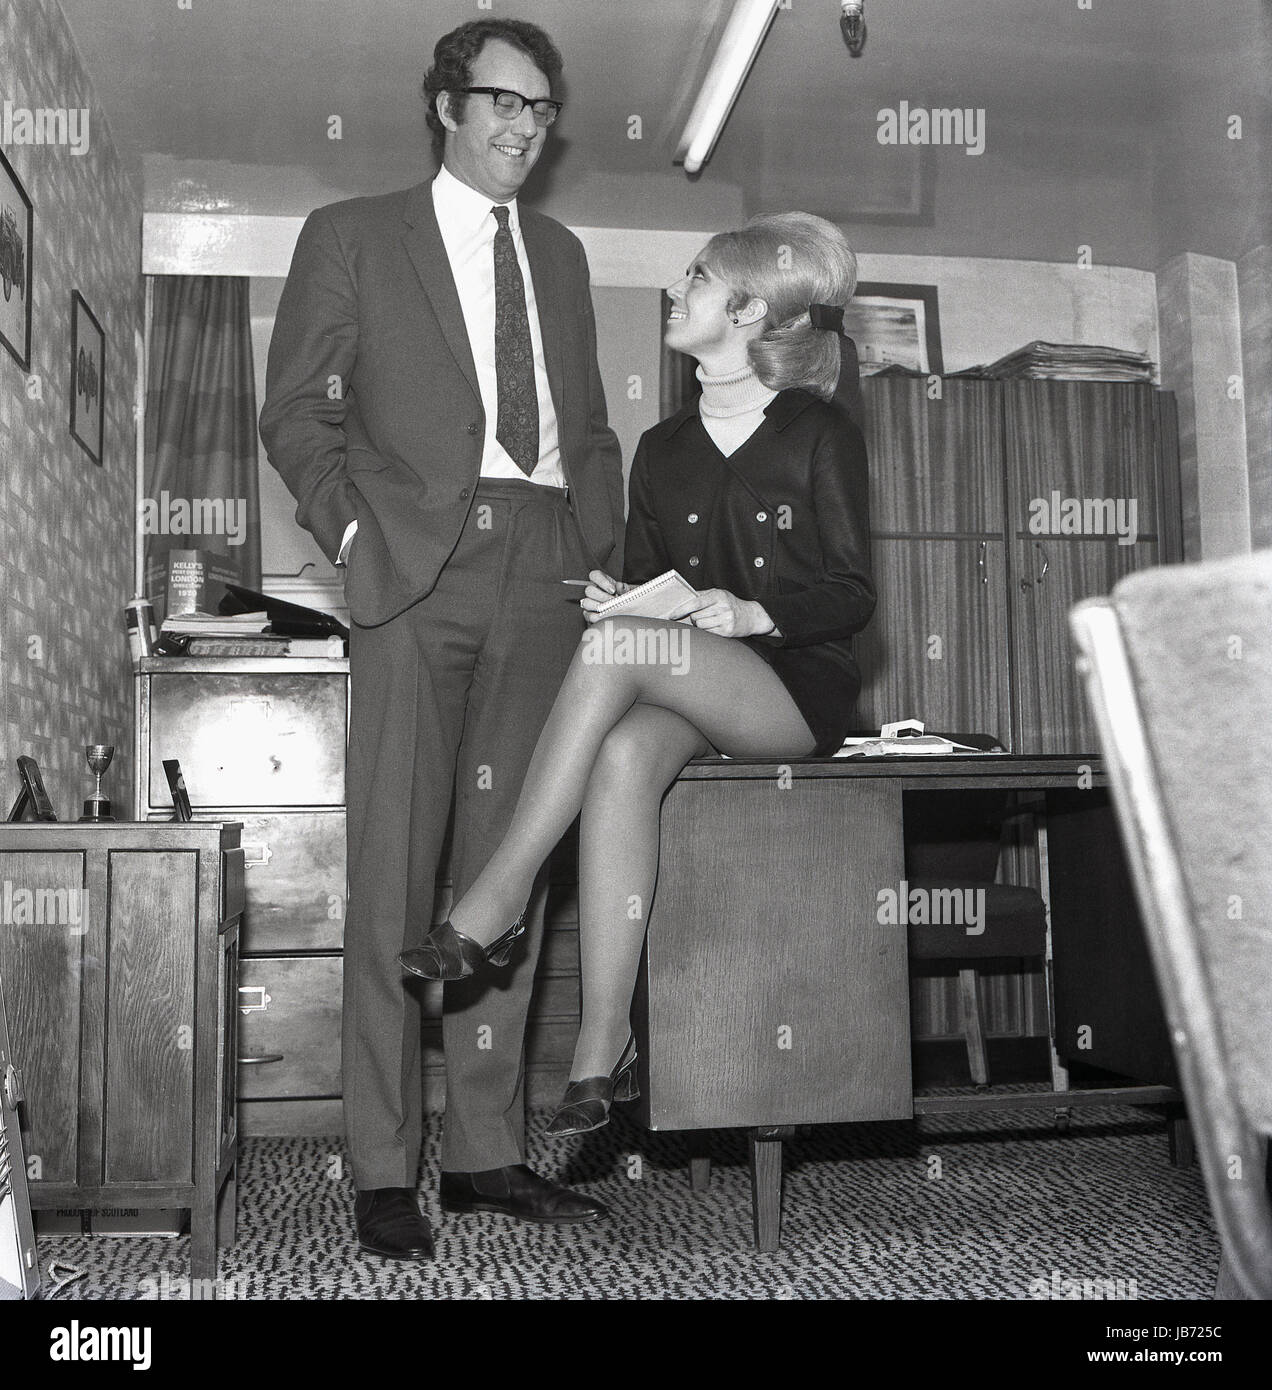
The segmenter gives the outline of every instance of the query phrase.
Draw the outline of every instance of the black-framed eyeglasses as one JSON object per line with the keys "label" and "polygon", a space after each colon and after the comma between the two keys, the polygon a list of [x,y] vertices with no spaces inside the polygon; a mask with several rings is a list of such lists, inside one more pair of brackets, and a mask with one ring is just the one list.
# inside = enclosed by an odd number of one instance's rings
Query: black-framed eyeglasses
{"label": "black-framed eyeglasses", "polygon": [[518,118],[526,106],[530,106],[536,124],[543,129],[552,125],[562,109],[563,102],[547,99],[532,99],[512,90],[486,86],[475,86],[458,90],[466,94],[485,94],[491,96],[496,114],[502,118],[510,121]]}

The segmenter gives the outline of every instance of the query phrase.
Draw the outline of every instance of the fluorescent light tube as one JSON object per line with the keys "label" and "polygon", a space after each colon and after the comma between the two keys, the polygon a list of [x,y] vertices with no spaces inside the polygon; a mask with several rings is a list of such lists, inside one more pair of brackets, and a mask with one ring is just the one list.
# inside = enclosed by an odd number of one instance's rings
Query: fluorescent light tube
{"label": "fluorescent light tube", "polygon": [[676,158],[681,161],[687,174],[697,173],[709,158],[777,10],[779,0],[735,0],[735,4],[682,136]]}

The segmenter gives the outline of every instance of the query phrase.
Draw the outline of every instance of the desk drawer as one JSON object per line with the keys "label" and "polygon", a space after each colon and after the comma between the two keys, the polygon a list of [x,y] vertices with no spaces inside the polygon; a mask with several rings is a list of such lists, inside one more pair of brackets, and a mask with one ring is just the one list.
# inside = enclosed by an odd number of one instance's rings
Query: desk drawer
{"label": "desk drawer", "polygon": [[171,807],[171,799],[161,761],[166,758],[179,758],[190,799],[194,807],[269,806],[338,806],[343,804],[346,730],[346,677],[339,673],[273,676],[266,685],[258,675],[173,674],[152,675],[149,690],[149,805],[156,809]]}
{"label": "desk drawer", "polygon": [[340,1094],[341,1043],[342,957],[335,955],[299,958],[260,957],[239,960],[239,1039],[238,1096],[242,1099],[336,1096]]}
{"label": "desk drawer", "polygon": [[246,858],[247,903],[243,925],[242,950],[251,953],[302,950],[338,950],[342,947],[346,897],[346,816],[342,812],[245,814],[242,842]]}

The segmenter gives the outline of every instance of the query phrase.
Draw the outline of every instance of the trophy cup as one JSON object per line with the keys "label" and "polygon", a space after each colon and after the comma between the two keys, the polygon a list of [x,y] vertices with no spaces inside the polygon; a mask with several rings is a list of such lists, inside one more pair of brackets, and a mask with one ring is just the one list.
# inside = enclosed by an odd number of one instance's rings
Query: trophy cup
{"label": "trophy cup", "polygon": [[80,818],[80,822],[105,822],[114,820],[111,801],[102,794],[102,777],[112,761],[115,749],[113,745],[94,744],[85,746],[85,756],[91,772],[96,775],[96,788],[94,794],[84,802],[84,813]]}

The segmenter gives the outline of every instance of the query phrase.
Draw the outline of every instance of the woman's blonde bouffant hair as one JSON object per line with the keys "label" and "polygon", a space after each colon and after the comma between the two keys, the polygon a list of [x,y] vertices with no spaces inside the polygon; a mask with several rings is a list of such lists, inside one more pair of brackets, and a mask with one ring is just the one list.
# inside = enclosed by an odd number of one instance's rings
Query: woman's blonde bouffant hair
{"label": "woman's blonde bouffant hair", "polygon": [[728,310],[734,313],[755,297],[769,304],[763,331],[747,345],[751,364],[761,382],[772,391],[800,387],[826,400],[833,396],[840,369],[840,333],[811,326],[809,304],[847,305],[857,282],[857,259],[841,230],[825,219],[799,211],[756,217],[739,230],[717,234],[708,243],[701,257],[731,288]]}

